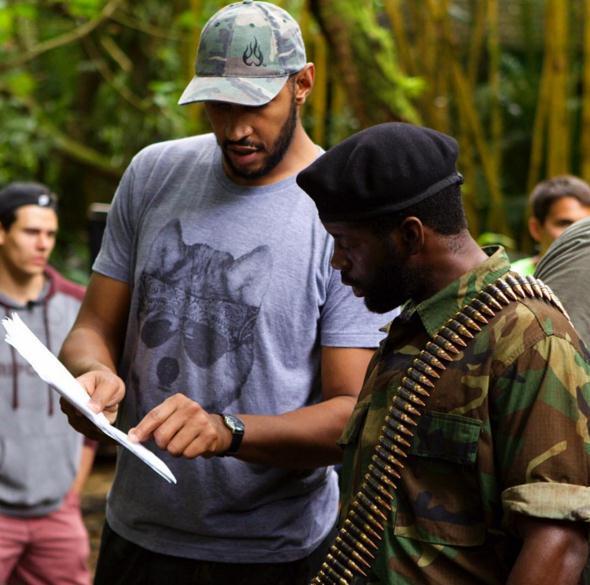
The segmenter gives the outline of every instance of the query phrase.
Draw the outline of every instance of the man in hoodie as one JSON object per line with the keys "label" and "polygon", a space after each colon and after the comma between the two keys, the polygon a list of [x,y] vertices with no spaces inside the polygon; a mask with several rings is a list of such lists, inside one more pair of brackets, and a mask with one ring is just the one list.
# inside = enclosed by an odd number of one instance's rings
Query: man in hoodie
{"label": "man in hoodie", "polygon": [[[55,392],[45,384],[7,343],[0,343],[0,583],[57,584],[67,583],[88,585],[90,580],[87,564],[89,550],[88,537],[80,515],[79,494],[92,465],[94,450],[92,443],[84,443],[82,436],[71,428],[60,409]],[[47,187],[36,183],[12,183],[0,191],[0,304],[4,314],[17,313],[52,352],[57,352],[74,320],[84,292],[82,288],[66,280],[48,265],[48,259],[54,247],[58,225],[56,198]]]}

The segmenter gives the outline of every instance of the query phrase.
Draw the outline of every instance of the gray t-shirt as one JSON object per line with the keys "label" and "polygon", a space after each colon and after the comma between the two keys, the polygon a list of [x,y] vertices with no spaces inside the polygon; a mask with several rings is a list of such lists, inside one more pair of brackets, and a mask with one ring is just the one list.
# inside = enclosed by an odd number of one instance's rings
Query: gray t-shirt
{"label": "gray t-shirt", "polygon": [[[370,314],[341,282],[339,274],[330,267],[332,241],[320,223],[313,202],[297,187],[294,177],[263,187],[241,187],[232,182],[223,174],[221,154],[212,134],[153,145],[140,152],[126,171],[113,202],[102,248],[93,269],[99,273],[129,283],[133,291],[121,372],[128,388],[120,414],[120,425],[125,431],[154,407],[176,392],[183,392],[211,412],[281,414],[320,401],[320,346],[375,347],[383,335],[379,330],[392,316]],[[304,557],[320,543],[336,520],[338,493],[336,476],[332,468],[293,471],[242,462],[234,458],[176,459],[148,444],[170,465],[178,480],[178,486],[170,486],[126,450],[120,453],[116,477],[107,505],[107,519],[112,528],[123,537],[156,552],[198,559],[243,562],[282,562]]]}

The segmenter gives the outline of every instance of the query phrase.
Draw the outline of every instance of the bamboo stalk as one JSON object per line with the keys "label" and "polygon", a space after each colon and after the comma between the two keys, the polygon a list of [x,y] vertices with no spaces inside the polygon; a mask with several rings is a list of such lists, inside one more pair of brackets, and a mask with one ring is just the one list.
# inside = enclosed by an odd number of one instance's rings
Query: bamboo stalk
{"label": "bamboo stalk", "polygon": [[409,75],[414,75],[416,71],[415,60],[412,50],[412,46],[408,39],[406,32],[407,26],[403,19],[403,13],[400,0],[384,0],[383,5],[389,20],[398,53],[401,66],[404,71]]}
{"label": "bamboo stalk", "polygon": [[477,152],[488,187],[491,205],[490,220],[489,219],[490,228],[497,232],[512,236],[505,212],[505,207],[499,179],[493,166],[491,153],[485,139],[483,128],[475,107],[470,97],[471,95],[469,84],[458,63],[454,62],[452,66],[455,88],[459,109],[459,115],[464,118]]}
{"label": "bamboo stalk", "polygon": [[527,188],[527,192],[531,191],[540,179],[545,150],[545,141],[551,103],[551,94],[554,83],[552,58],[553,54],[553,45],[552,36],[549,25],[553,17],[553,5],[550,1],[546,6],[545,17],[546,28],[543,67],[538,95],[537,109],[533,128],[531,154],[528,177]]}
{"label": "bamboo stalk", "polygon": [[551,29],[549,33],[553,38],[553,56],[552,60],[553,70],[553,80],[551,90],[551,105],[549,113],[548,170],[548,175],[553,176],[569,172],[570,148],[570,128],[567,108],[568,86],[568,14],[569,4],[568,0],[550,0],[553,7],[553,17],[550,23]]}
{"label": "bamboo stalk", "polygon": [[[195,75],[195,66],[196,52],[198,45],[201,31],[200,27],[196,26],[184,44],[184,69],[186,73],[187,82]],[[204,113],[204,109],[201,104],[192,104],[185,109],[189,124],[189,131],[194,132],[198,132],[205,126]],[[203,8],[203,4],[202,0],[189,0],[189,8],[198,20],[202,13]]]}
{"label": "bamboo stalk", "polygon": [[327,43],[323,36],[319,32],[314,35],[313,43],[314,51],[314,60],[316,64],[316,74],[314,88],[311,97],[313,127],[312,138],[316,144],[324,145],[326,137],[327,98],[328,92],[328,70]]}
{"label": "bamboo stalk", "polygon": [[488,25],[487,48],[489,59],[489,64],[488,73],[491,97],[490,109],[491,111],[490,138],[492,159],[492,164],[495,172],[498,177],[502,177],[501,161],[502,123],[502,117],[500,97],[501,89],[500,66],[500,54],[498,20],[498,4],[497,0],[488,0],[487,5],[487,21]]}
{"label": "bamboo stalk", "polygon": [[449,132],[448,105],[448,84],[449,74],[448,63],[454,54],[454,46],[441,51],[440,47],[446,45],[445,30],[448,25],[449,13],[449,0],[427,0],[427,8],[432,17],[432,38],[430,44],[432,48],[432,53],[426,63],[428,69],[425,75],[432,80],[425,97],[429,102],[424,104],[424,109],[428,115],[428,123],[433,127],[444,132]]}
{"label": "bamboo stalk", "polygon": [[[456,56],[451,61],[451,77],[453,85],[453,94],[456,98],[459,118],[465,126],[465,133],[470,139],[464,143],[472,144],[475,151],[474,158],[480,161],[484,178],[488,187],[491,209],[489,219],[489,227],[495,231],[511,237],[511,230],[506,217],[504,200],[499,177],[495,170],[492,153],[487,143],[482,123],[473,100],[474,89],[471,85],[467,76],[462,70],[459,60]],[[451,31],[449,22],[446,18],[442,23],[445,41],[445,51],[452,55],[453,44]]]}
{"label": "bamboo stalk", "polygon": [[468,51],[468,79],[471,85],[475,86],[477,79],[482,48],[484,43],[485,33],[485,24],[487,9],[487,0],[478,0],[476,3],[476,9],[474,19],[474,23]]}

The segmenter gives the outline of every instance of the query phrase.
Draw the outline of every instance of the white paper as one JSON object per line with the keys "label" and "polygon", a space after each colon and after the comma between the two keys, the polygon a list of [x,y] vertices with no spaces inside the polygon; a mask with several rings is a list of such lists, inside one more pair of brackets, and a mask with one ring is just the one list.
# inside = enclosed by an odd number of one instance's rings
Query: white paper
{"label": "white paper", "polygon": [[16,313],[12,313],[11,317],[2,318],[2,324],[6,332],[5,340],[16,349],[19,353],[33,368],[42,379],[79,410],[103,432],[136,455],[157,473],[169,482],[176,484],[176,479],[169,468],[162,460],[140,443],[132,442],[126,433],[111,425],[102,413],[96,413],[88,407],[90,397],[82,386],[24,323]]}

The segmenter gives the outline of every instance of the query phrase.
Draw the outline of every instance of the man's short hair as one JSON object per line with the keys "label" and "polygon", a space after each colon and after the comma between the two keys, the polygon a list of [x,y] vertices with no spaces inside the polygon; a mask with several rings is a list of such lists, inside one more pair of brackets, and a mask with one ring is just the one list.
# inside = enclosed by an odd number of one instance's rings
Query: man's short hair
{"label": "man's short hair", "polygon": [[584,206],[590,206],[590,185],[578,177],[570,175],[561,175],[545,180],[537,184],[531,193],[529,199],[529,203],[531,210],[533,216],[542,224],[544,223],[554,202],[564,197],[572,197],[576,199]]}
{"label": "man's short hair", "polygon": [[386,236],[402,223],[405,218],[412,216],[417,217],[422,223],[441,235],[449,236],[458,234],[468,228],[461,195],[461,188],[459,184],[454,184],[446,187],[434,195],[400,211],[365,220],[360,222],[365,228],[381,237]]}
{"label": "man's short hair", "polygon": [[20,207],[28,205],[36,205],[57,211],[57,198],[48,187],[40,183],[32,182],[13,182],[0,190],[0,223],[5,230],[9,230],[16,219],[16,213]]}

